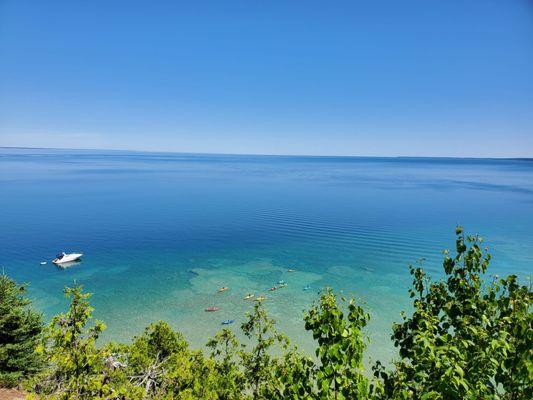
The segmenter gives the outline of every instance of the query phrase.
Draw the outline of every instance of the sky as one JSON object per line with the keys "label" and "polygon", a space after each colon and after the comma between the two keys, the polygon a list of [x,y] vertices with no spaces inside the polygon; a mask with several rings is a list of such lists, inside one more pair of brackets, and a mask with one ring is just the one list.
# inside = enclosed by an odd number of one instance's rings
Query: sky
{"label": "sky", "polygon": [[52,1],[0,0],[0,146],[118,149],[219,153],[393,156],[524,157],[533,157],[533,2],[528,0],[364,1],[134,1]]}

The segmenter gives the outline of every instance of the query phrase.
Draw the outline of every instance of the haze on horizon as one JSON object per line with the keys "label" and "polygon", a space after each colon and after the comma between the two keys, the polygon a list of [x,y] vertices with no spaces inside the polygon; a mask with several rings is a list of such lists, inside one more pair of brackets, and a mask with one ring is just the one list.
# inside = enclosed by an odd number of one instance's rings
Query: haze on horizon
{"label": "haze on horizon", "polygon": [[0,146],[113,149],[210,153],[393,156],[533,157],[533,3],[527,0],[491,1],[486,0],[433,2],[422,1],[338,2],[222,2],[64,1],[52,2],[5,0],[0,3]]}

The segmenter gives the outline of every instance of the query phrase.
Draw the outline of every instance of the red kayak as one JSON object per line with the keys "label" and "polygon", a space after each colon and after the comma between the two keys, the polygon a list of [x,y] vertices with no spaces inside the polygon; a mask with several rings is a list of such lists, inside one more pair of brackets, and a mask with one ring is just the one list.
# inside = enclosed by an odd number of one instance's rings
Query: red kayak
{"label": "red kayak", "polygon": [[204,310],[207,312],[214,312],[220,310],[220,307],[216,306],[211,306],[213,307],[208,307]]}

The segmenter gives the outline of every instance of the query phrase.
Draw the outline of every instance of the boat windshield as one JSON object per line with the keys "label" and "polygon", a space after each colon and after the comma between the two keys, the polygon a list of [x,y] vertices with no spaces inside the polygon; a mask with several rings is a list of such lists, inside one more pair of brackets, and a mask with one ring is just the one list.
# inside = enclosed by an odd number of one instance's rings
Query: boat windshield
{"label": "boat windshield", "polygon": [[65,253],[60,253],[56,255],[56,258],[59,259],[63,258],[64,254]]}

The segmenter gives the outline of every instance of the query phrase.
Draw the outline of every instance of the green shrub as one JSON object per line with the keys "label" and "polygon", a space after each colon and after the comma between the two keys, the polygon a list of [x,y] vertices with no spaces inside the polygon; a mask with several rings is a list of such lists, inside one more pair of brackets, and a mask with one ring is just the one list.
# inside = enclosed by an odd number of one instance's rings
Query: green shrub
{"label": "green shrub", "polygon": [[432,281],[421,267],[410,267],[414,287],[408,291],[413,299],[413,315],[405,316],[403,322],[394,326],[393,339],[401,358],[395,365],[395,369],[387,375],[379,366],[375,373],[385,380],[386,398],[445,399],[533,399],[533,315],[531,311],[532,292],[528,287],[518,285],[517,277],[513,275],[503,279],[494,278],[486,282],[486,274],[491,258],[489,253],[481,248],[482,238],[475,236],[465,237],[461,228],[457,227],[456,254],[452,259],[446,251],[443,263],[444,279]]}

